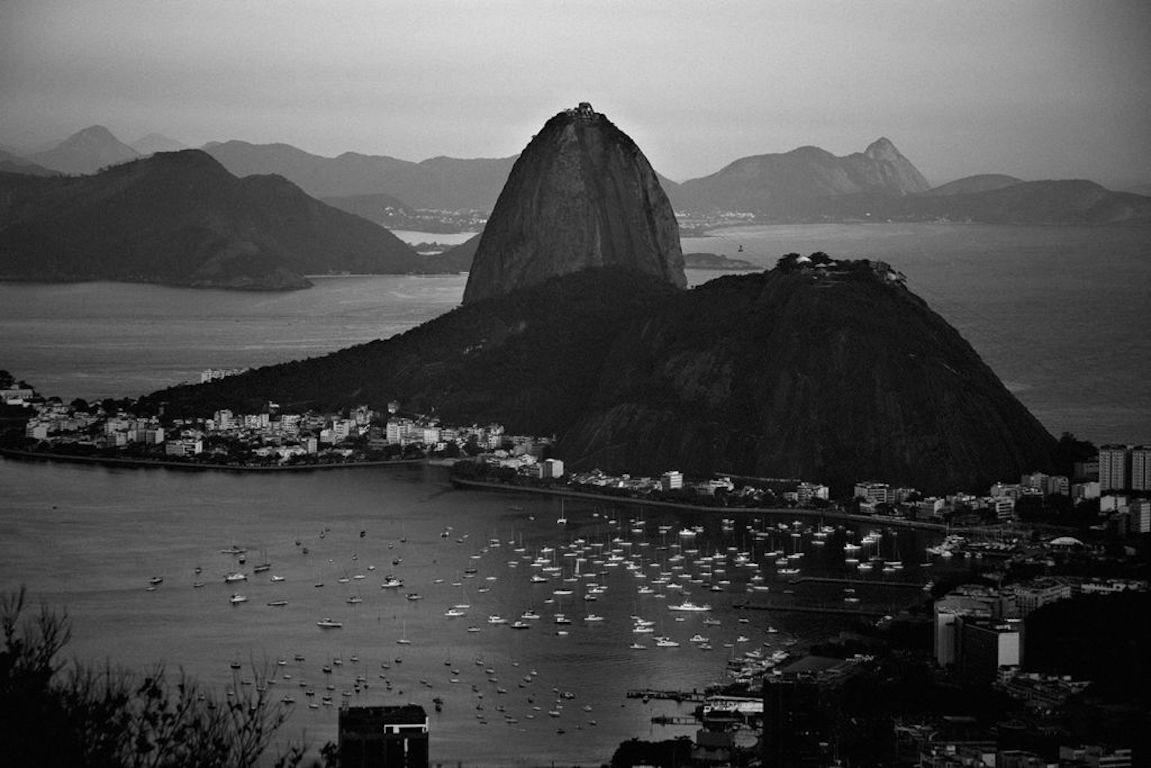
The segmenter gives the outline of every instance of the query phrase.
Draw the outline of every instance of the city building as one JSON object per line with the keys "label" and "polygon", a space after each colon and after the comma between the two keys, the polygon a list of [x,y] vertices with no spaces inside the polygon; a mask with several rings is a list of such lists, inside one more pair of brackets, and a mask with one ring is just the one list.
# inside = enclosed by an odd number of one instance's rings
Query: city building
{"label": "city building", "polygon": [[338,748],[341,768],[427,768],[429,752],[428,716],[423,707],[415,705],[391,706],[341,707],[338,719]]}
{"label": "city building", "polygon": [[1073,588],[1071,583],[1062,579],[1048,578],[1041,578],[1027,583],[1019,584],[1012,586],[1015,598],[1015,609],[1020,618],[1024,618],[1035,610],[1046,605],[1073,597]]}
{"label": "city building", "polygon": [[1129,489],[1129,472],[1131,452],[1125,445],[1105,445],[1099,449],[1099,480],[1101,491],[1124,490]]}
{"label": "city building", "polygon": [[1086,745],[1084,746],[1059,746],[1059,768],[1130,768],[1134,766],[1132,748],[1109,748],[1097,745]]}
{"label": "city building", "polygon": [[959,620],[963,617],[993,619],[1013,614],[1014,606],[1010,598],[994,590],[974,585],[964,585],[936,600],[934,606],[934,655],[939,666],[955,664],[959,659],[960,631],[961,625]]}
{"label": "city building", "polygon": [[960,616],[957,620],[958,630],[958,651],[956,660],[957,666],[973,679],[995,680],[1002,668],[1019,668],[1023,660],[1023,622],[1019,619],[989,619],[973,616]]}
{"label": "city building", "polygon": [[562,477],[564,473],[564,464],[562,460],[554,459],[545,459],[537,463],[538,478],[543,479],[554,479]]}
{"label": "city building", "polygon": [[665,472],[661,474],[661,488],[666,491],[683,488],[683,476],[682,472],[675,470]]}
{"label": "city building", "polygon": [[1151,446],[1140,445],[1132,449],[1130,455],[1130,461],[1131,469],[1129,486],[1131,490],[1151,491]]}
{"label": "city building", "polygon": [[856,498],[862,498],[868,503],[873,504],[886,503],[891,500],[891,490],[889,484],[871,481],[865,481],[855,484],[853,495]]}

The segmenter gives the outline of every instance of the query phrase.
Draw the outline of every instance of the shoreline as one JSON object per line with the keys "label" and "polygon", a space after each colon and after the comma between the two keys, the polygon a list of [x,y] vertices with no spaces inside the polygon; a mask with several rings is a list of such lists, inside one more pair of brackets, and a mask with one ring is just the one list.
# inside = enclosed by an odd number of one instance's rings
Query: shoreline
{"label": "shoreline", "polygon": [[370,461],[323,464],[272,466],[205,464],[176,461],[54,454],[5,448],[0,448],[0,457],[18,460],[92,464],[115,467],[176,469],[196,471],[223,471],[243,473],[319,471],[341,469],[406,465],[418,463],[426,463],[426,459],[409,459]]}
{"label": "shoreline", "polygon": [[493,482],[450,478],[453,486],[482,490],[491,490],[508,493],[528,493],[594,500],[603,500],[625,504],[660,507],[698,512],[745,513],[783,515],[837,519],[847,521],[900,526],[942,532],[961,532],[969,529],[921,521],[853,514],[838,511],[795,508],[732,507],[713,507],[631,497],[600,494],[571,490],[514,486]]}

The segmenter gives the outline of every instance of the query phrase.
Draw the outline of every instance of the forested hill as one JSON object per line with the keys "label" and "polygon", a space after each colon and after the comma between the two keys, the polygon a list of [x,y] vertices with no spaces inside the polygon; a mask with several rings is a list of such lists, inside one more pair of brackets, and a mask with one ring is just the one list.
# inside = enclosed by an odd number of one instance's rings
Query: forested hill
{"label": "forested hill", "polygon": [[114,166],[92,176],[39,178],[26,175],[0,174],[0,278],[44,281],[125,280],[187,286],[253,289],[294,289],[311,285],[304,275],[337,271],[381,274],[456,271],[442,268],[438,259],[423,257],[382,227],[317,201],[283,178],[268,175],[237,179],[208,155],[196,150],[160,154]]}

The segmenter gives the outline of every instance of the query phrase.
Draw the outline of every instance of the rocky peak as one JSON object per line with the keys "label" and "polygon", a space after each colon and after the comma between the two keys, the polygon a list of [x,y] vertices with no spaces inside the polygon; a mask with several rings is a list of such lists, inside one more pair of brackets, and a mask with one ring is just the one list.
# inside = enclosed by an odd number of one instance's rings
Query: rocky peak
{"label": "rocky peak", "polygon": [[552,116],[519,156],[501,193],[478,246],[464,296],[464,304],[506,293],[560,275],[594,267],[614,267],[643,272],[682,288],[686,286],[678,227],[670,202],[649,162],[631,139],[586,102]]}

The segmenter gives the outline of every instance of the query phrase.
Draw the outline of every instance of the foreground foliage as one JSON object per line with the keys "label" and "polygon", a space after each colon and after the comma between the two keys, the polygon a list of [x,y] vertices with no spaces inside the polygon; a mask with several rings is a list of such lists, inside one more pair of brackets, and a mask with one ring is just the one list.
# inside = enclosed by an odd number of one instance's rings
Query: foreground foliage
{"label": "foreground foliage", "polygon": [[[163,768],[170,766],[203,766],[207,768],[246,768],[259,762],[288,714],[280,704],[270,702],[261,675],[256,674],[255,686],[238,686],[235,695],[221,701],[182,672],[170,676],[161,665],[143,674],[111,667],[88,668],[76,662],[64,663],[59,656],[71,638],[69,618],[42,605],[36,613],[28,610],[25,588],[0,597],[0,751],[7,764],[42,767]],[[304,750],[292,747],[273,762],[277,768],[300,765]]]}

